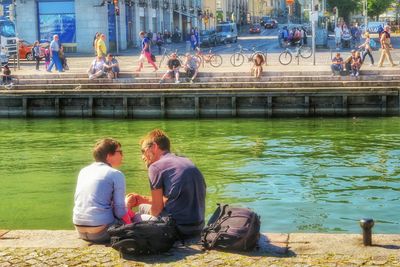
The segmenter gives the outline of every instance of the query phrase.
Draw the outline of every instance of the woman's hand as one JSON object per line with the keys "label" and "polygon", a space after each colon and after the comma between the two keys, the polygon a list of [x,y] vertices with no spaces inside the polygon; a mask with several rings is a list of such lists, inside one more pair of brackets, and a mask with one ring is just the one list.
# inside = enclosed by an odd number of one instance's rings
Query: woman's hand
{"label": "woman's hand", "polygon": [[129,211],[132,207],[135,207],[139,205],[141,203],[137,203],[139,202],[137,198],[138,198],[139,195],[135,193],[130,193],[126,195],[125,200],[125,204]]}

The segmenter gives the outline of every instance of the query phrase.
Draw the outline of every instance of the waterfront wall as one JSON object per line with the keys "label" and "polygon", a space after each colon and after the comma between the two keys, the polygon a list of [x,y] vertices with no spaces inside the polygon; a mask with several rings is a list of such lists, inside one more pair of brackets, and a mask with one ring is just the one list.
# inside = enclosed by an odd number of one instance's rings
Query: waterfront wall
{"label": "waterfront wall", "polygon": [[283,117],[334,116],[375,116],[400,115],[400,99],[399,88],[388,88],[377,90],[366,88],[362,90],[342,90],[338,89],[334,91],[320,90],[278,90],[274,91],[240,90],[215,90],[211,91],[191,90],[151,90],[143,91],[105,90],[93,92],[78,92],[66,91],[7,94],[0,95],[0,117],[6,118],[23,117],[29,118],[50,117],[76,117],[89,118],[93,117],[110,118],[229,118],[233,117],[256,118]]}

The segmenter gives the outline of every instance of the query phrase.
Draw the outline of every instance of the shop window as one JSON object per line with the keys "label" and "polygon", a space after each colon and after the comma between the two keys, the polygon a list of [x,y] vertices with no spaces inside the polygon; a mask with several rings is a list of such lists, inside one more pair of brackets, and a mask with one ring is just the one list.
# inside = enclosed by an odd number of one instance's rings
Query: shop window
{"label": "shop window", "polygon": [[75,9],[75,5],[74,1],[70,1],[66,0],[62,1],[46,1],[42,0],[38,2],[39,31],[40,39],[43,40],[52,40],[52,36],[55,34],[59,34],[60,42],[63,43],[76,43],[76,32]]}

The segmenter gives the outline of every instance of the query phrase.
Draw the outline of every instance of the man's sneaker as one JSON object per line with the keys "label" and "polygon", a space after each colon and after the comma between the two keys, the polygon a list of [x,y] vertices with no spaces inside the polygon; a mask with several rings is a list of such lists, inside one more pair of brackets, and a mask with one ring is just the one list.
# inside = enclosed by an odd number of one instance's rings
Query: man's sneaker
{"label": "man's sneaker", "polygon": [[351,73],[350,76],[354,76],[354,73]]}
{"label": "man's sneaker", "polygon": [[161,80],[159,80],[159,84],[162,84],[164,82],[161,78]]}
{"label": "man's sneaker", "polygon": [[359,76],[359,72],[357,72],[355,76],[358,77]]}
{"label": "man's sneaker", "polygon": [[371,66],[371,67],[375,65],[373,64],[368,65]]}
{"label": "man's sneaker", "polygon": [[180,81],[178,80],[176,80],[175,83],[176,84],[180,83]]}

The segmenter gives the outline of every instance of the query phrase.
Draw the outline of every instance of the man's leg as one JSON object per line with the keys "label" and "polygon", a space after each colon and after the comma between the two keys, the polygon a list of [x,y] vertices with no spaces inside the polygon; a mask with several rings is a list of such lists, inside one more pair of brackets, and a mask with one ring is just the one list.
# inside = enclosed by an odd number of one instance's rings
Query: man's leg
{"label": "man's leg", "polygon": [[138,212],[136,213],[134,218],[133,220],[134,222],[149,221],[158,221],[158,218],[154,216],[151,215],[151,204],[140,204],[138,208],[139,208]]}
{"label": "man's leg", "polygon": [[51,60],[49,67],[48,66],[47,71],[51,72],[52,68],[54,65],[55,64],[54,57],[52,57]]}
{"label": "man's leg", "polygon": [[197,77],[198,73],[198,69],[196,68],[194,71],[194,73],[191,79],[193,82]]}
{"label": "man's leg", "polygon": [[61,72],[63,71],[63,69],[60,58],[59,57],[58,53],[54,53],[53,56],[56,66],[58,71]]}
{"label": "man's leg", "polygon": [[389,61],[393,67],[394,66],[396,65],[393,61],[392,57],[391,56],[390,50],[388,47],[386,50],[387,59],[388,57]]}
{"label": "man's leg", "polygon": [[385,49],[381,49],[381,53],[380,60],[379,59],[378,67],[382,67],[383,65],[384,59],[385,61],[386,54]]}
{"label": "man's leg", "polygon": [[152,65],[154,67],[154,71],[157,71],[158,69],[158,68],[155,64],[153,60],[151,58],[151,53],[149,52],[145,52],[145,56],[147,59],[148,63]]}
{"label": "man's leg", "polygon": [[139,72],[140,72],[143,67],[143,63],[144,59],[145,58],[143,54],[141,54],[139,58],[139,65],[137,69],[135,70]]}

